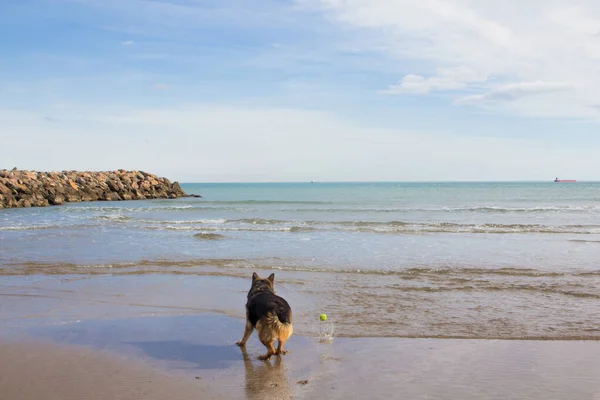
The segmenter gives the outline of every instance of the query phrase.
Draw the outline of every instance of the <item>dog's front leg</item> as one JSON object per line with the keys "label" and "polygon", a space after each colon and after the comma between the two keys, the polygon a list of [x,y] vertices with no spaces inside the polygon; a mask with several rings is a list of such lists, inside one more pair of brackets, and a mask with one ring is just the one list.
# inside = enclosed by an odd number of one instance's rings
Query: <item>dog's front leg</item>
{"label": "dog's front leg", "polygon": [[246,343],[252,333],[254,328],[248,319],[247,321],[246,319],[246,324],[244,334],[242,339],[236,343],[237,345],[241,347],[245,346]]}

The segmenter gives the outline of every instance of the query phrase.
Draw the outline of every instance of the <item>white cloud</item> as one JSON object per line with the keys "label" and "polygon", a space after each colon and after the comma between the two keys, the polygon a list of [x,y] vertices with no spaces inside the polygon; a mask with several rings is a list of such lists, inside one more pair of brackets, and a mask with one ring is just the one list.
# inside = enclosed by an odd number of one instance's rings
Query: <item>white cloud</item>
{"label": "white cloud", "polygon": [[165,84],[159,83],[158,83],[153,86],[154,91],[155,90],[165,90],[169,88],[169,86]]}
{"label": "white cloud", "polygon": [[[143,169],[183,181],[245,181],[434,180],[476,180],[551,179],[553,171],[583,179],[593,179],[600,168],[600,160],[594,147],[577,148],[531,140],[459,135],[448,132],[424,132],[376,128],[359,124],[346,118],[339,118],[329,113],[296,109],[223,106],[194,104],[169,108],[111,109],[72,105],[51,109],[39,114],[0,110],[0,140],[7,148],[28,150],[7,152],[1,160],[5,167],[51,170],[74,169]],[[41,116],[52,113],[55,123],[47,123]]]}
{"label": "white cloud", "polygon": [[574,86],[568,83],[552,82],[544,82],[538,81],[536,82],[525,82],[514,84],[505,85],[491,90],[483,94],[473,95],[460,98],[455,101],[455,104],[463,105],[470,104],[478,104],[484,102],[502,102],[515,101],[528,96],[533,96],[542,94],[562,91],[573,90]]}
{"label": "white cloud", "polygon": [[437,75],[428,78],[418,75],[411,74],[404,76],[398,84],[390,86],[384,93],[393,94],[409,93],[420,94],[424,94],[433,91],[442,91],[457,90],[466,88],[469,83],[486,81],[486,77],[478,74],[473,70],[467,67],[462,66],[453,68],[438,68]]}
{"label": "white cloud", "polygon": [[[296,0],[299,5],[324,10],[335,22],[359,30],[358,33],[371,39],[371,49],[381,49],[388,56],[397,60],[400,66],[406,59],[427,64],[429,70],[437,68],[466,68],[479,77],[487,77],[489,79],[472,88],[471,82],[459,79],[451,79],[439,73],[429,78],[418,70],[406,76],[397,85],[389,86],[388,93],[426,93],[435,90],[467,90],[471,93],[476,92],[467,102],[463,93],[455,98],[463,98],[457,102],[481,105],[481,100],[490,100],[511,94],[512,104],[510,108],[503,107],[502,102],[484,101],[485,106],[522,114],[540,116],[540,112],[553,117],[600,117],[596,104],[597,93],[600,91],[600,74],[597,73],[600,60],[600,3],[591,0],[538,0],[500,2],[495,0]],[[545,85],[544,89],[531,89],[522,86],[530,82],[560,82],[573,87],[566,96],[568,107],[561,101],[556,102],[556,90],[548,90],[552,84]],[[515,87],[507,90],[510,94],[498,90],[498,86]]]}
{"label": "white cloud", "polygon": [[125,46],[129,46],[134,44],[134,41],[130,40],[122,42],[122,45]]}

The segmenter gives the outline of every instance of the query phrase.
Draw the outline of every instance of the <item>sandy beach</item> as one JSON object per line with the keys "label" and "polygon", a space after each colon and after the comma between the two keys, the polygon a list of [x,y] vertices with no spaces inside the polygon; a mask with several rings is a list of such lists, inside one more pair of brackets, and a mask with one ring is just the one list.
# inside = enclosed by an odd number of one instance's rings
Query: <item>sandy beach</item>
{"label": "sandy beach", "polygon": [[[3,399],[18,400],[46,399],[50,400],[69,399],[249,399],[394,398],[399,395],[413,399],[449,398],[454,399],[598,399],[600,394],[599,372],[600,343],[569,342],[414,339],[341,339],[324,345],[298,336],[290,345],[291,354],[264,362],[255,359],[263,350],[254,342],[245,352],[225,342],[216,332],[198,337],[192,334],[160,335],[164,339],[127,342],[127,329],[134,338],[139,334],[134,328],[140,321],[104,321],[97,325],[91,324],[74,334],[65,328],[61,334],[85,345],[51,342],[47,340],[5,341],[0,346],[0,355],[3,361],[0,371],[0,391]],[[94,326],[99,330],[119,326],[113,338],[99,339],[94,333]],[[150,323],[158,327],[166,323],[174,328],[178,320],[164,321],[159,317]],[[201,332],[203,325],[215,322],[208,318],[196,318],[196,326]],[[231,320],[222,324],[240,327],[239,321]]]}
{"label": "sandy beach", "polygon": [[218,398],[210,394],[205,384],[171,376],[137,360],[125,359],[117,354],[109,353],[81,346],[69,346],[45,341],[27,340],[25,341],[8,341],[0,343],[0,356],[3,361],[0,367],[0,391],[2,399],[29,400],[42,399],[55,400],[88,399],[92,400],[111,399],[133,400],[138,399],[181,399],[190,398],[205,399]]}
{"label": "sandy beach", "polygon": [[[311,333],[294,335],[289,342],[290,354],[263,362],[255,358],[264,351],[254,334],[244,352],[233,344],[243,332],[244,318],[191,309],[187,296],[174,296],[160,308],[162,291],[150,286],[137,286],[135,293],[146,293],[146,305],[134,296],[117,296],[121,303],[111,303],[110,297],[120,285],[122,277],[94,281],[76,296],[65,280],[62,294],[55,289],[52,297],[38,289],[38,296],[33,296],[31,279],[42,279],[34,275],[18,287],[15,277],[10,289],[3,287],[0,392],[6,400],[121,399],[287,399],[396,398],[400,396],[413,399],[600,399],[600,341],[549,341],[380,338],[352,338],[334,337],[331,342],[323,343]],[[214,298],[240,298],[238,291],[207,290],[202,294]],[[310,332],[311,324],[299,319],[299,331]],[[220,278],[225,288],[233,278]]]}

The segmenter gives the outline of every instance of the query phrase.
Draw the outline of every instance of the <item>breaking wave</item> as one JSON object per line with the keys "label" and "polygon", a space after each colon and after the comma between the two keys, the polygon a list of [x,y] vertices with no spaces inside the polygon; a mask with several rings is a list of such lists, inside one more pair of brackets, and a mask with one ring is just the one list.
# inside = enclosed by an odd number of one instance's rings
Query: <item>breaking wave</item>
{"label": "breaking wave", "polygon": [[225,231],[292,231],[297,232],[306,231],[343,231],[382,234],[456,233],[489,234],[522,234],[527,233],[550,234],[600,234],[600,225],[585,225],[581,224],[569,225],[513,224],[486,223],[474,224],[465,224],[446,222],[435,222],[427,223],[423,222],[389,221],[382,222],[374,221],[317,221],[283,220],[254,218],[246,219],[211,219],[189,220],[155,221],[140,221],[148,224],[147,229],[188,230],[210,229]]}
{"label": "breaking wave", "polygon": [[183,268],[209,267],[237,269],[264,269],[294,272],[386,276],[396,276],[408,280],[419,278],[433,277],[454,282],[461,279],[474,279],[490,277],[563,278],[580,277],[600,277],[600,270],[582,270],[568,271],[562,270],[552,271],[539,269],[511,267],[484,268],[464,266],[452,267],[413,267],[397,269],[359,268],[342,268],[330,266],[294,265],[282,263],[277,258],[261,259],[201,259],[172,260],[164,259],[142,260],[131,262],[99,264],[82,264],[58,262],[7,262],[0,266],[2,272],[6,273],[14,269],[33,269],[41,271],[54,272],[65,270],[109,269],[114,272],[120,269],[131,269],[139,268],[144,271],[151,271],[168,273],[170,269]]}

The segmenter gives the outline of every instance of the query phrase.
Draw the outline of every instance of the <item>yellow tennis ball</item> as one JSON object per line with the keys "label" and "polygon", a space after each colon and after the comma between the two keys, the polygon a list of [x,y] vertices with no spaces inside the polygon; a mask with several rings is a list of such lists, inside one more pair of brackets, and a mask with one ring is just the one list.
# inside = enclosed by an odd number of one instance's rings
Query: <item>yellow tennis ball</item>
{"label": "yellow tennis ball", "polygon": [[319,318],[320,318],[321,321],[326,321],[327,319],[327,318],[326,314],[320,314]]}

